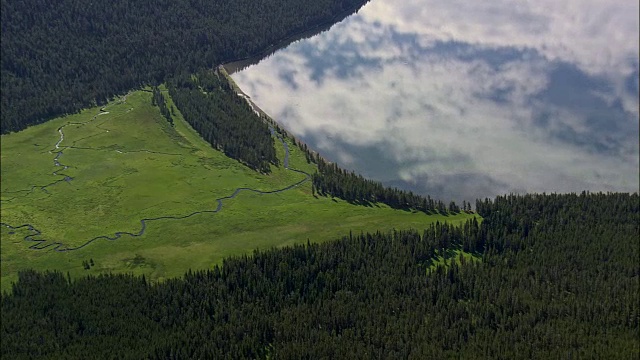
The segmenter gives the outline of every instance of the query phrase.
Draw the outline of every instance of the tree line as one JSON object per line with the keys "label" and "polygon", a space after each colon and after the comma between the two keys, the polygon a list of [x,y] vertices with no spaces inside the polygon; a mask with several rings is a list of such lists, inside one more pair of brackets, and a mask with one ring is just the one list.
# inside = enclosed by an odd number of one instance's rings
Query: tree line
{"label": "tree line", "polygon": [[53,2],[40,0],[11,1],[2,0],[0,7],[0,34],[1,60],[0,103],[2,110],[0,118],[0,134],[17,131],[67,113],[73,113],[90,106],[104,104],[113,96],[144,85],[162,83],[166,77],[184,72],[190,73],[258,53],[280,40],[321,24],[336,22],[360,8],[368,0],[319,0],[311,2],[299,0],[212,0],[208,1],[196,0],[131,0],[95,1],[89,4],[81,0],[62,0]]}
{"label": "tree line", "polygon": [[[459,227],[438,223],[421,230],[352,234],[334,241],[253,252],[251,256],[233,257],[207,271],[188,272],[183,278],[152,284],[143,277],[128,275],[96,275],[74,280],[58,272],[22,272],[11,293],[1,295],[2,318],[1,355],[8,358],[73,358],[90,354],[95,358],[272,358],[285,359],[318,358],[354,359],[363,358],[494,358],[498,359],[597,358],[635,358],[640,351],[638,339],[640,308],[639,230],[640,214],[638,194],[584,194],[504,196],[478,202],[477,208],[485,219],[473,219]],[[438,265],[434,260],[443,250],[475,252],[475,258],[451,258]]]}
{"label": "tree line", "polygon": [[162,116],[168,121],[170,125],[174,126],[172,115],[175,115],[175,111],[172,106],[172,112],[166,105],[166,99],[157,86],[152,86],[152,106],[158,106],[159,109]]}
{"label": "tree line", "polygon": [[337,164],[326,161],[317,153],[309,149],[306,144],[291,138],[304,153],[308,163],[315,163],[318,167],[317,172],[312,175],[312,190],[314,194],[337,197],[352,203],[362,205],[370,205],[376,203],[384,203],[395,209],[423,211],[428,214],[438,214],[458,213],[462,211],[471,212],[471,204],[464,201],[462,208],[452,201],[447,205],[442,201],[433,199],[428,195],[424,196],[396,188],[386,187],[380,182],[368,179],[354,172],[340,168]]}
{"label": "tree line", "polygon": [[361,175],[340,168],[334,163],[330,163],[320,158],[317,160],[318,170],[312,177],[313,191],[324,196],[334,196],[356,204],[362,204],[367,205],[375,203],[384,203],[395,209],[418,210],[429,214],[434,213],[446,214],[450,211],[454,213],[460,212],[460,208],[452,201],[447,208],[443,201],[433,199],[429,196],[422,196],[409,191],[386,187],[377,181],[366,179]]}
{"label": "tree line", "polygon": [[183,74],[172,78],[168,82],[169,94],[186,121],[207,141],[216,149],[222,151],[226,155],[243,163],[255,170],[264,173],[270,173],[270,164],[278,165],[274,141],[267,123],[258,116],[244,99],[238,96],[227,78],[216,71],[203,70],[194,75]]}

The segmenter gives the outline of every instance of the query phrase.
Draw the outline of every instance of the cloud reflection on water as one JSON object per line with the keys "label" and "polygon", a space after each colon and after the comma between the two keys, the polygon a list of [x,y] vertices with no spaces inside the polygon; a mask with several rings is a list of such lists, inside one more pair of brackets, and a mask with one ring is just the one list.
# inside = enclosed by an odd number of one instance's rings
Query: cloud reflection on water
{"label": "cloud reflection on water", "polygon": [[494,0],[478,4],[461,1],[374,0],[356,14],[321,35],[291,45],[260,63],[233,75],[238,84],[267,112],[320,153],[350,169],[395,186],[407,188],[440,198],[462,200],[511,192],[622,191],[638,191],[638,3],[626,1],[518,1]]}

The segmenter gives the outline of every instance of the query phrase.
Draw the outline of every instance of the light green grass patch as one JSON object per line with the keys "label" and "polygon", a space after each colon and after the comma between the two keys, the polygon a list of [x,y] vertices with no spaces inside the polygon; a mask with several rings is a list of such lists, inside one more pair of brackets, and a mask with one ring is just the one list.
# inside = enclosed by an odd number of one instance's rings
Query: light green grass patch
{"label": "light green grass patch", "polygon": [[444,251],[444,253],[440,250],[436,250],[437,256],[428,262],[428,266],[427,271],[435,270],[439,266],[443,266],[447,268],[453,263],[460,265],[464,263],[477,262],[482,262],[482,257],[478,254],[474,254],[467,252],[463,251],[460,247],[456,249],[448,249]]}

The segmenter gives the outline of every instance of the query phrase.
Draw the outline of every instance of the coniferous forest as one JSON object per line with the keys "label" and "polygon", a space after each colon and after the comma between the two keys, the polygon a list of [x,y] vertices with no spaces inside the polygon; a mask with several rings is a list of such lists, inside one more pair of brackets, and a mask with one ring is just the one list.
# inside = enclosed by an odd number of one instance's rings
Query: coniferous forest
{"label": "coniferous forest", "polygon": [[270,164],[278,165],[273,138],[266,122],[261,119],[244,99],[238,96],[226,77],[215,72],[209,71],[199,71],[196,76],[187,75],[177,76],[171,79],[168,84],[170,95],[186,121],[207,141],[216,149],[223,151],[227,156],[238,160],[253,169],[265,173],[270,173]]}
{"label": "coniferous forest", "polygon": [[102,105],[113,96],[147,84],[162,83],[166,77],[185,72],[189,73],[246,57],[262,51],[280,40],[317,26],[335,22],[359,9],[367,0],[319,0],[310,2],[297,0],[208,0],[169,0],[139,1],[121,0],[88,2],[81,0],[44,1],[40,0],[15,1],[2,0],[0,9],[1,79],[0,85],[1,101],[0,133],[18,131],[66,113],[73,113],[94,104]]}
{"label": "coniferous forest", "polygon": [[[11,295],[2,294],[2,358],[47,358],[131,358],[269,358],[289,359],[312,358],[402,358],[409,359],[454,358],[538,359],[571,358],[634,359],[640,353],[638,338],[640,314],[640,245],[638,241],[640,214],[638,194],[585,194],[505,196],[475,204],[484,221],[471,220],[460,228],[438,223],[426,229],[368,234],[352,234],[332,242],[254,252],[253,256],[234,257],[208,271],[188,272],[183,278],[152,285],[143,278],[125,275],[104,275],[73,280],[60,273],[23,272]],[[453,257],[436,264],[435,257],[455,249],[475,254],[475,258]]]}
{"label": "coniferous forest", "polygon": [[[160,112],[165,119],[173,126],[173,118],[171,112],[167,106],[166,100],[164,96],[158,87],[154,86],[152,89],[152,105],[158,106]],[[175,112],[174,108],[172,112]]]}

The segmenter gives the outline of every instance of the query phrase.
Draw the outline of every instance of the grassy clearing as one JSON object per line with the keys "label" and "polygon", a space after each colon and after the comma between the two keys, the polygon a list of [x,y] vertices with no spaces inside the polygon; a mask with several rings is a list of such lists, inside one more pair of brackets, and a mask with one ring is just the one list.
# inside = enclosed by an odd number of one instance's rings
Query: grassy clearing
{"label": "grassy clearing", "polygon": [[[13,225],[31,224],[43,233],[40,237],[50,243],[61,242],[70,247],[78,246],[97,236],[113,236],[116,231],[139,232],[141,219],[162,216],[182,216],[198,211],[216,209],[216,198],[231,195],[237,187],[248,187],[265,191],[279,189],[303,179],[304,175],[273,166],[270,176],[261,175],[214,150],[177,114],[172,128],[151,103],[151,93],[139,91],[128,95],[125,101],[114,101],[105,107],[106,114],[95,108],[29,128],[21,132],[2,136],[1,160],[2,190],[1,221]],[[391,209],[384,205],[372,207],[355,206],[340,200],[314,197],[308,182],[287,192],[268,195],[244,192],[234,199],[226,200],[221,213],[196,215],[186,219],[148,222],[145,234],[136,238],[125,236],[115,241],[99,240],[82,249],[65,253],[31,250],[23,239],[29,230],[1,228],[1,251],[2,289],[7,290],[21,268],[57,269],[75,276],[103,272],[131,272],[144,275],[153,280],[182,275],[188,269],[201,269],[220,263],[224,257],[252,252],[256,248],[278,247],[308,241],[327,241],[354,232],[414,227],[420,229],[435,221],[461,222],[472,215],[434,216]],[[64,155],[58,160],[71,168],[59,172],[74,178],[42,189],[36,187],[64,178],[51,173],[62,168],[54,166],[55,146],[60,137],[57,129],[63,125],[64,140],[60,145]],[[313,173],[314,169],[295,146],[291,146],[290,167]],[[82,261],[92,259],[95,265],[89,270],[83,270]],[[279,158],[285,157],[282,147],[276,141]]]}
{"label": "grassy clearing", "polygon": [[467,252],[463,251],[460,247],[456,249],[446,249],[443,254],[442,251],[437,251],[437,255],[435,259],[429,261],[428,264],[427,270],[435,270],[439,266],[443,266],[447,269],[453,262],[459,265],[463,262],[475,262],[482,261],[482,257],[478,254],[474,254]]}

